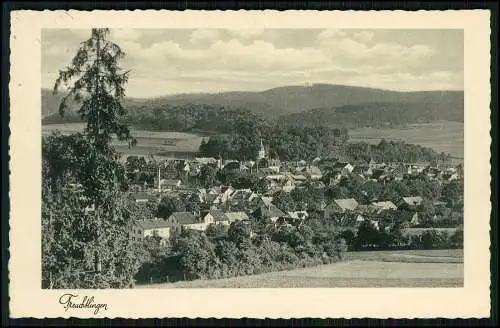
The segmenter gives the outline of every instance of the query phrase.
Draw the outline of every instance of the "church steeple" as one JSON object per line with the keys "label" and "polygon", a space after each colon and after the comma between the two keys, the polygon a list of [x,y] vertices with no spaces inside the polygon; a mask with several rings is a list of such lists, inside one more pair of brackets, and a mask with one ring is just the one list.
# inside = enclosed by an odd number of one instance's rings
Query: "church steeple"
{"label": "church steeple", "polygon": [[257,160],[260,160],[266,157],[266,151],[263,144],[262,139],[261,137],[260,144],[260,150],[258,151]]}

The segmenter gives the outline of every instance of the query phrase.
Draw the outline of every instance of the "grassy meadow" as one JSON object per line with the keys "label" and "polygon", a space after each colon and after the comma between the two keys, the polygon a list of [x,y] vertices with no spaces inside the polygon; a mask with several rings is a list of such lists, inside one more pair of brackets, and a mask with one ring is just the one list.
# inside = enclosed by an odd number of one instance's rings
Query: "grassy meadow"
{"label": "grassy meadow", "polygon": [[418,144],[424,147],[431,148],[438,152],[444,152],[459,158],[463,158],[464,154],[464,124],[459,122],[443,121],[420,124],[413,124],[403,128],[389,128],[385,129],[369,128],[364,128],[349,130],[349,136],[351,141],[356,142],[363,141],[368,143],[377,144],[383,137],[387,140],[402,141],[413,144]]}
{"label": "grassy meadow", "polygon": [[[150,155],[169,156],[173,156],[177,154],[188,157],[197,152],[204,136],[200,134],[177,132],[157,132],[131,129],[133,136],[137,139],[138,143],[135,147],[129,148],[128,143],[124,143],[117,140],[112,141],[118,151],[130,155],[140,155],[145,156]],[[62,133],[71,133],[82,132],[85,125],[82,123],[69,123],[67,124],[60,124],[42,125],[42,130],[43,134],[48,134],[54,131],[58,130]]]}
{"label": "grassy meadow", "polygon": [[[369,143],[376,144],[383,138],[387,140],[399,140],[432,148],[436,151],[448,153],[455,157],[462,159],[464,155],[464,127],[463,123],[447,121],[440,121],[431,123],[411,125],[405,128],[389,128],[385,129],[365,128],[349,130],[350,140],[354,142],[364,141]],[[141,130],[133,130],[133,134],[138,139],[138,145],[130,150],[126,144],[115,142],[118,151],[133,155],[151,155],[169,156],[177,154],[183,156],[189,156],[197,152],[203,138],[207,138],[211,133],[198,132],[194,133],[172,132],[165,131],[161,132],[157,132]],[[68,133],[83,131],[84,123],[70,123],[68,124],[59,124],[43,125],[42,128],[44,134],[57,130]]]}
{"label": "grassy meadow", "polygon": [[384,287],[462,287],[464,282],[463,255],[463,250],[409,250],[407,251],[386,251],[352,252],[347,253],[344,261],[337,263],[307,268],[300,268],[287,271],[273,272],[256,275],[214,280],[183,281],[172,283],[144,285],[135,286],[138,288],[311,288],[315,287],[330,288],[355,287],[361,288]]}

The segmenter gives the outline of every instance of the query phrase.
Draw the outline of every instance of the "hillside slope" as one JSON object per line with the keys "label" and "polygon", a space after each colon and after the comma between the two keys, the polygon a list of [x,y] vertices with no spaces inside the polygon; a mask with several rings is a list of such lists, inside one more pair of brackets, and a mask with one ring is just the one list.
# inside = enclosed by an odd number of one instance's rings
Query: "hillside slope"
{"label": "hillside slope", "polygon": [[[349,106],[355,106],[373,103],[412,104],[415,111],[419,111],[426,106],[434,107],[439,106],[439,111],[452,112],[460,119],[460,113],[463,118],[463,92],[459,91],[400,92],[370,88],[323,84],[308,86],[287,86],[275,88],[260,92],[229,92],[213,94],[183,94],[147,99],[140,99],[126,98],[123,105],[128,108],[145,106],[153,108],[170,106],[201,105],[207,105],[227,108],[247,110],[260,115],[267,119],[275,119],[287,115],[305,112],[313,109],[325,111],[330,111],[334,108]],[[42,90],[42,114],[44,118],[57,112],[61,96],[52,94],[50,90]],[[348,107],[343,108],[348,111]]]}
{"label": "hillside slope", "polygon": [[336,107],[319,108],[295,114],[285,115],[280,118],[280,123],[292,125],[298,124],[308,126],[323,126],[352,128],[404,126],[408,124],[423,123],[428,123],[438,121],[445,121],[464,122],[464,110],[463,95],[447,92],[440,95],[438,99],[435,99],[434,95],[430,97],[422,94],[415,94],[415,99],[390,102],[378,102],[374,101],[361,104],[354,104]]}

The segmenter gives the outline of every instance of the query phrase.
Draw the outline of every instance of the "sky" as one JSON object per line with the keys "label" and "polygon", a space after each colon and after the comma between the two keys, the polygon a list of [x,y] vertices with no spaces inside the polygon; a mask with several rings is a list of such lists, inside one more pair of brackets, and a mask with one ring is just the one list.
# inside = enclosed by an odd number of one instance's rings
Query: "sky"
{"label": "sky", "polygon": [[[126,93],[130,97],[152,97],[182,93],[213,93],[229,91],[260,91],[280,86],[325,83],[359,86],[402,91],[447,90],[463,90],[464,71],[464,45],[463,30],[408,30],[306,29],[257,29],[111,29],[110,40],[119,45],[126,55],[119,64],[125,70],[130,70]],[[59,70],[69,65],[81,42],[90,37],[90,30],[78,29],[43,29],[42,34],[42,87],[52,89]]]}

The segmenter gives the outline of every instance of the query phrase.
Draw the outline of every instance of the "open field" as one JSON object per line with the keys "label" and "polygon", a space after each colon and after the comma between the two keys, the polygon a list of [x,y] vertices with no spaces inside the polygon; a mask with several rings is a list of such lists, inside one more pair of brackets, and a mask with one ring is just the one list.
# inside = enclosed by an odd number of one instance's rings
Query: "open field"
{"label": "open field", "polygon": [[314,267],[297,269],[288,271],[266,273],[257,275],[215,280],[206,280],[186,281],[164,284],[142,285],[136,288],[288,288],[327,287],[331,288],[340,287],[359,287],[363,288],[378,287],[462,287],[464,275],[463,266],[463,250],[411,250],[404,251],[349,252],[346,256],[346,260],[342,262]]}
{"label": "open field", "polygon": [[384,129],[368,128],[364,128],[349,130],[349,139],[355,142],[364,141],[368,143],[377,144],[383,137],[387,140],[403,141],[407,143],[418,144],[422,146],[431,148],[438,152],[444,152],[456,157],[463,158],[464,154],[464,124],[459,122],[444,121],[422,124],[414,124],[404,128],[390,128]]}
{"label": "open field", "polygon": [[463,263],[463,250],[459,249],[446,249],[442,250],[415,250],[393,251],[375,251],[353,252],[348,252],[345,257],[345,261],[370,261],[387,262],[410,263]]}
{"label": "open field", "polygon": [[[131,155],[140,155],[144,156],[153,154],[154,155],[174,156],[178,154],[182,157],[188,157],[189,155],[197,152],[204,136],[198,134],[178,132],[157,132],[133,129],[132,133],[139,143],[136,146],[129,149],[128,144],[115,140],[114,143],[118,151]],[[61,124],[43,125],[42,130],[43,134],[48,134],[54,131],[58,130],[62,133],[72,133],[84,131],[84,123],[71,123],[69,124]]]}
{"label": "open field", "polygon": [[[459,158],[463,158],[464,150],[464,132],[463,123],[446,121],[425,124],[418,124],[412,125],[406,128],[394,129],[384,129],[366,128],[349,130],[350,140],[354,142],[364,141],[369,143],[376,144],[383,138],[387,140],[399,140],[432,148],[438,152],[445,152],[450,154]],[[140,130],[133,130],[133,134],[139,142],[136,147],[129,149],[127,145],[116,142],[117,150],[132,155],[149,155],[151,154],[169,156],[174,156],[178,153],[182,157],[188,157],[190,153],[196,153],[203,138],[208,138],[208,133],[194,133],[172,132],[165,131],[159,132]],[[64,133],[71,133],[83,131],[84,123],[70,123],[68,124],[61,124],[43,125],[42,130],[45,135],[55,130],[59,130]]]}

